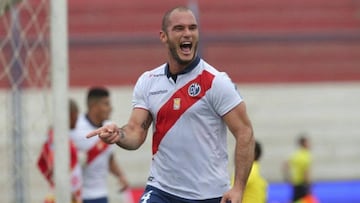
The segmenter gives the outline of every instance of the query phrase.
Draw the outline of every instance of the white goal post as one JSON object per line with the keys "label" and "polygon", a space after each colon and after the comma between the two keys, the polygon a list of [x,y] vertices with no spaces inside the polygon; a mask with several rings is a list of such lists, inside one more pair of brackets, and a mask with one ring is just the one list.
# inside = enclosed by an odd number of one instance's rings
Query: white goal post
{"label": "white goal post", "polygon": [[70,171],[70,167],[69,150],[62,150],[65,149],[69,149],[69,142],[67,141],[69,138],[69,114],[67,110],[69,109],[68,87],[69,83],[68,74],[68,35],[67,0],[50,0],[50,34],[51,56],[51,66],[52,78],[51,76],[53,95],[53,107],[54,115],[53,113],[54,130],[55,158],[54,156],[55,164],[54,176],[55,186],[55,198],[57,202],[71,202]]}

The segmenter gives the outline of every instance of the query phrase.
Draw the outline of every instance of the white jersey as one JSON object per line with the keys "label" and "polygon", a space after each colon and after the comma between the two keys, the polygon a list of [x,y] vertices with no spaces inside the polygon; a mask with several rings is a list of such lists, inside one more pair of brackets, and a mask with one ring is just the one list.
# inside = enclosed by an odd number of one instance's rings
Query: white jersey
{"label": "white jersey", "polygon": [[222,117],[243,101],[235,86],[226,74],[218,71],[197,56],[195,61],[187,67],[182,74],[177,75],[176,83],[171,77],[166,64],[145,73],[139,78],[134,89],[133,102],[133,107],[147,109],[153,116],[153,142],[152,147],[153,159],[147,184],[151,185],[169,193],[187,199],[204,199],[220,197],[230,188],[228,170],[227,139],[227,129]]}
{"label": "white jersey", "polygon": [[107,195],[107,176],[109,169],[109,160],[112,153],[112,146],[108,145],[103,142],[96,136],[88,139],[86,136],[89,132],[94,130],[98,128],[92,124],[86,115],[80,115],[78,119],[76,124],[76,128],[71,132],[71,136],[78,150],[79,158],[86,160],[81,160],[83,167],[83,186],[82,195],[83,199],[92,199],[106,197]]}

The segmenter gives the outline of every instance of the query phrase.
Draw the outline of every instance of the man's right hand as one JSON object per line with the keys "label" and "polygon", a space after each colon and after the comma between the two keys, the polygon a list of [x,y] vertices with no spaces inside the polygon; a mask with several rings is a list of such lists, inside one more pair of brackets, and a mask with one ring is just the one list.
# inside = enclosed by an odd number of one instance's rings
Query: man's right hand
{"label": "man's right hand", "polygon": [[97,136],[103,141],[108,144],[113,144],[119,141],[120,139],[120,131],[118,127],[114,124],[109,124],[92,131],[86,135],[86,138],[90,138],[96,136]]}

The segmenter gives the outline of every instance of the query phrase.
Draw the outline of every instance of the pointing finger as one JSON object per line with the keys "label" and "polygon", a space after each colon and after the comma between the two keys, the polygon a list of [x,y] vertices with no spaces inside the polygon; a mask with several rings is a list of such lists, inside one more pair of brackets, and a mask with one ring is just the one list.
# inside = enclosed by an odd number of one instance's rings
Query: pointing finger
{"label": "pointing finger", "polygon": [[90,138],[95,136],[101,133],[102,129],[101,128],[93,131],[92,131],[86,135],[86,138]]}

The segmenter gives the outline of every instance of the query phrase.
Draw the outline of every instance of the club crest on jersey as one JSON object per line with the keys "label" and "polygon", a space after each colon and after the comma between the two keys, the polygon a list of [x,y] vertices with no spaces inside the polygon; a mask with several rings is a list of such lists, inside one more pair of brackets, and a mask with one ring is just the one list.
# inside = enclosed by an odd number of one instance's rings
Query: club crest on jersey
{"label": "club crest on jersey", "polygon": [[195,97],[200,94],[201,90],[201,86],[197,83],[193,83],[189,86],[188,90],[188,94],[192,97]]}
{"label": "club crest on jersey", "polygon": [[105,143],[103,142],[98,142],[96,145],[97,149],[100,150],[101,150],[105,147],[106,147]]}
{"label": "club crest on jersey", "polygon": [[173,110],[179,110],[181,106],[181,99],[179,98],[174,98],[173,101]]}

